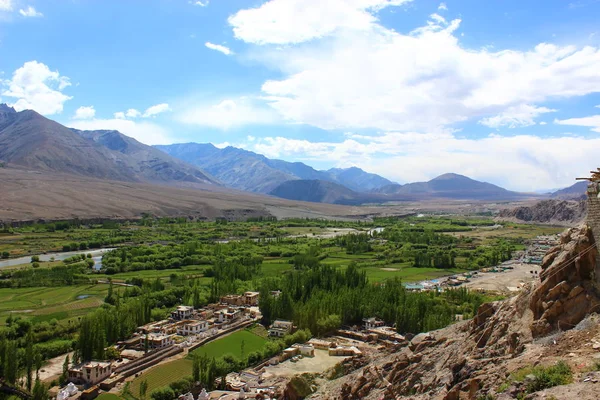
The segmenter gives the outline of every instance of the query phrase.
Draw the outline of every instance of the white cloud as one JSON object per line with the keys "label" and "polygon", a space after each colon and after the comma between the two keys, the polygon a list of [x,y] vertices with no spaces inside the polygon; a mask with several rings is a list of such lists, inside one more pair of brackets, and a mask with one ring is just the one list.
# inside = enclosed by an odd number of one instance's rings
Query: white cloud
{"label": "white cloud", "polygon": [[115,113],[114,114],[114,118],[117,119],[125,119],[126,117],[124,112],[117,112]]}
{"label": "white cloud", "polygon": [[535,118],[542,114],[546,113],[555,112],[556,110],[543,107],[538,107],[525,104],[520,104],[522,105],[510,107],[498,115],[480,120],[479,123],[486,126],[497,129],[505,126],[509,128],[513,128],[530,126],[535,124]]}
{"label": "white cloud", "polygon": [[259,104],[255,100],[245,97],[241,97],[236,99],[227,99],[222,101],[217,104],[202,104],[190,107],[181,112],[176,118],[181,122],[196,125],[212,127],[224,130],[245,125],[254,125],[271,124],[277,121],[277,114],[273,112],[270,108]]}
{"label": "white cloud", "polygon": [[42,13],[37,11],[33,6],[29,6],[25,9],[20,9],[19,12],[22,16],[27,17],[43,17],[43,15]]}
{"label": "white cloud", "polygon": [[116,118],[114,119],[100,119],[78,120],[73,120],[68,124],[70,127],[82,130],[116,130],[137,140],[148,145],[163,144],[169,144],[175,142],[168,131],[159,125],[149,122],[143,121],[142,122]]}
{"label": "white cloud", "polygon": [[141,112],[135,109],[131,108],[126,111],[125,115],[130,118],[137,118],[141,116],[142,115]]}
{"label": "white cloud", "polygon": [[0,11],[12,11],[13,7],[12,0],[0,0]]}
{"label": "white cloud", "polygon": [[80,106],[76,111],[74,116],[72,117],[75,119],[89,119],[94,118],[96,112],[94,107],[92,106]]}
{"label": "white cloud", "polygon": [[61,76],[58,71],[52,71],[45,64],[34,61],[28,61],[13,73],[12,79],[3,81],[2,84],[7,88],[1,93],[5,96],[17,99],[12,106],[18,111],[26,109],[32,109],[44,115],[50,115],[62,112],[64,103],[72,97],[66,95],[61,91],[71,85],[68,77]]}
{"label": "white cloud", "polygon": [[447,23],[446,19],[440,15],[436,13],[430,15],[430,18],[437,23],[446,25]]}
{"label": "white cloud", "polygon": [[591,116],[579,118],[573,118],[562,120],[555,120],[554,123],[562,125],[580,126],[585,127],[590,127],[592,131],[600,133],[600,115]]}
{"label": "white cloud", "polygon": [[447,11],[448,9],[446,3],[443,2],[439,4],[438,9],[440,11]]}
{"label": "white cloud", "polygon": [[547,122],[543,121],[538,124],[540,125],[547,125]]}
{"label": "white cloud", "polygon": [[208,48],[213,50],[218,51],[226,55],[231,55],[234,53],[227,47],[222,45],[214,44],[206,41],[205,46]]}
{"label": "white cloud", "polygon": [[209,0],[202,1],[198,0],[194,1],[191,1],[189,2],[190,4],[202,7],[204,7],[208,6],[209,2]]}
{"label": "white cloud", "polygon": [[166,103],[163,103],[155,105],[148,107],[142,116],[146,118],[151,117],[164,112],[171,111],[170,106]]}
{"label": "white cloud", "polygon": [[595,108],[600,108],[600,105],[596,105]]}
{"label": "white cloud", "polygon": [[256,8],[241,10],[229,17],[228,22],[232,26],[236,38],[255,44],[284,44],[299,43],[329,35],[339,29],[349,28],[363,30],[369,29],[378,19],[372,13],[388,6],[398,6],[411,0],[329,0],[325,2],[318,0],[271,0]]}
{"label": "white cloud", "polygon": [[399,182],[411,182],[428,180],[445,172],[458,172],[476,179],[492,182],[513,190],[530,191],[543,188],[568,186],[574,183],[574,178],[585,173],[597,164],[597,150],[600,145],[600,138],[585,138],[573,136],[546,138],[528,135],[518,135],[510,137],[495,135],[478,139],[461,138],[444,130],[433,133],[390,132],[375,136],[348,134],[344,140],[339,142],[316,142],[278,137],[269,137],[246,143],[241,146],[271,157],[292,158],[315,162],[327,159],[339,166],[356,165],[366,170]]}
{"label": "white cloud", "polygon": [[383,130],[411,130],[426,131],[472,119],[480,120],[517,109],[525,104],[542,111],[544,101],[586,95],[600,91],[600,50],[596,47],[561,46],[543,43],[527,50],[467,48],[460,41],[460,19],[448,20],[434,13],[424,26],[404,34],[385,27],[377,22],[374,6],[384,6],[392,3],[375,0],[337,1],[339,15],[325,7],[318,13],[301,12],[315,5],[309,0],[280,1],[272,0],[257,8],[240,11],[229,19],[237,38],[263,46],[253,48],[251,58],[281,72],[281,78],[265,81],[262,87],[264,98],[286,120],[327,129],[348,129],[371,128]]}

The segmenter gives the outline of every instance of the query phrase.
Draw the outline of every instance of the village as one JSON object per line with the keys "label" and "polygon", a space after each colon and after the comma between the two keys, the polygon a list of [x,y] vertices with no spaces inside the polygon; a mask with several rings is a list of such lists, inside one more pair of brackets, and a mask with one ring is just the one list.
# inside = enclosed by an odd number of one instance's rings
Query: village
{"label": "village", "polygon": [[[53,387],[51,392],[58,400],[77,399],[90,400],[105,392],[118,393],[124,382],[140,375],[146,370],[173,356],[182,357],[206,343],[257,323],[261,316],[258,308],[259,292],[247,292],[242,295],[228,295],[221,298],[219,303],[196,309],[190,306],[181,305],[171,312],[170,318],[138,327],[137,331],[131,338],[116,345],[120,358],[112,362],[90,361],[68,368],[68,384],[63,388]],[[216,390],[211,393],[201,389],[196,398],[200,400],[212,399],[273,398],[283,391],[292,376],[304,373],[322,373],[348,358],[360,356],[365,352],[374,352],[386,349],[395,349],[408,343],[405,337],[379,319],[373,317],[363,320],[364,326],[337,330],[333,336],[325,338],[312,338],[304,343],[294,343],[279,354],[253,367],[237,372],[232,372],[225,377],[225,390]],[[268,337],[281,338],[293,332],[296,328],[291,321],[276,320],[268,328]],[[192,393],[181,393],[180,400],[192,400]]]}
{"label": "village", "polygon": [[[118,393],[125,382],[141,375],[164,360],[174,357],[182,358],[196,349],[214,340],[259,323],[262,316],[259,307],[259,292],[248,291],[241,295],[231,294],[221,297],[219,302],[196,309],[191,306],[181,305],[172,310],[169,318],[140,326],[130,338],[115,345],[120,357],[112,362],[92,361],[72,366],[68,370],[68,385],[62,389],[53,388],[54,394],[59,400],[66,400],[70,398],[93,399],[103,392]],[[291,378],[302,373],[322,373],[348,358],[360,356],[364,353],[395,350],[410,344],[411,336],[405,337],[379,318],[364,318],[362,326],[343,327],[327,338],[312,338],[304,343],[294,343],[275,356],[244,370],[230,373],[225,377],[224,390],[207,391],[202,389],[195,397],[200,400],[253,398],[270,399],[281,393]],[[528,248],[517,254],[513,259],[496,266],[452,276],[404,285],[408,291],[439,291],[462,286],[477,290],[506,291],[518,291],[525,282],[537,276],[542,255],[551,247],[558,243],[557,236],[540,236],[530,241]],[[291,321],[276,320],[266,329],[270,338],[283,338],[294,332],[296,328]],[[193,393],[180,393],[180,400],[194,400]],[[270,296],[279,296],[281,292],[273,291]]]}

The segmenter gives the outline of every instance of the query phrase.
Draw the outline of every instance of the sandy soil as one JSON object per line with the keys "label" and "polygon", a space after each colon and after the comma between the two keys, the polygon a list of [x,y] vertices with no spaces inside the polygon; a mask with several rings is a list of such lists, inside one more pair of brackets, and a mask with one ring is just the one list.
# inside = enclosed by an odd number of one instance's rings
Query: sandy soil
{"label": "sandy soil", "polygon": [[515,288],[520,288],[523,283],[527,283],[540,280],[539,279],[537,274],[532,274],[531,271],[539,273],[541,270],[540,266],[528,264],[513,264],[514,269],[499,273],[483,272],[479,272],[477,278],[473,278],[470,282],[463,284],[462,286],[474,289],[481,289],[487,291],[497,291],[501,292],[514,291]]}
{"label": "sandy soil", "polygon": [[73,352],[65,354],[56,357],[51,359],[47,361],[47,364],[43,366],[40,370],[39,376],[41,381],[51,381],[51,380],[59,377],[62,373],[63,366],[65,359],[68,354],[71,360],[73,356]]}
{"label": "sandy soil", "polygon": [[299,374],[306,373],[321,373],[343,361],[347,357],[339,357],[329,356],[327,351],[323,350],[315,349],[315,357],[305,357],[294,363],[288,360],[277,365],[265,367],[265,373],[263,376],[265,379],[275,377],[292,377]]}

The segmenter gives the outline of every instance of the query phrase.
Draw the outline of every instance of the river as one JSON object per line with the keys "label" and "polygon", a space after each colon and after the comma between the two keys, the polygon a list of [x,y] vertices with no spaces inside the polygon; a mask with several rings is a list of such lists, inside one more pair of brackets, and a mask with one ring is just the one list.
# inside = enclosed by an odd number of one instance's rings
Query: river
{"label": "river", "polygon": [[[102,266],[102,257],[104,253],[114,250],[114,248],[106,248],[102,249],[87,251],[74,251],[42,254],[38,255],[41,262],[48,262],[53,258],[57,261],[61,261],[75,255],[82,254],[91,254],[94,261],[95,262],[94,269],[99,270]],[[31,256],[27,256],[8,260],[0,261],[0,268],[29,264],[31,261]]]}

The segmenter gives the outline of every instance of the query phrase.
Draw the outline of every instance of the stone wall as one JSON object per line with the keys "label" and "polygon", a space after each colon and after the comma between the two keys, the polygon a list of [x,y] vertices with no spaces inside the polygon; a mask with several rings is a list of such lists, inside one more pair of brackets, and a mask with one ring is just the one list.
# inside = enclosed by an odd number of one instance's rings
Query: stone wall
{"label": "stone wall", "polygon": [[[592,232],[595,243],[600,243],[600,198],[598,197],[600,193],[600,183],[592,182],[588,187],[587,191],[588,203],[588,212],[586,221]],[[594,273],[594,279],[597,283],[600,279],[600,251],[596,258],[596,267]]]}
{"label": "stone wall", "polygon": [[588,208],[587,221],[588,225],[592,228],[593,235],[596,240],[600,239],[600,199],[598,195],[600,192],[600,184],[596,183],[591,183],[587,189],[588,203]]}

